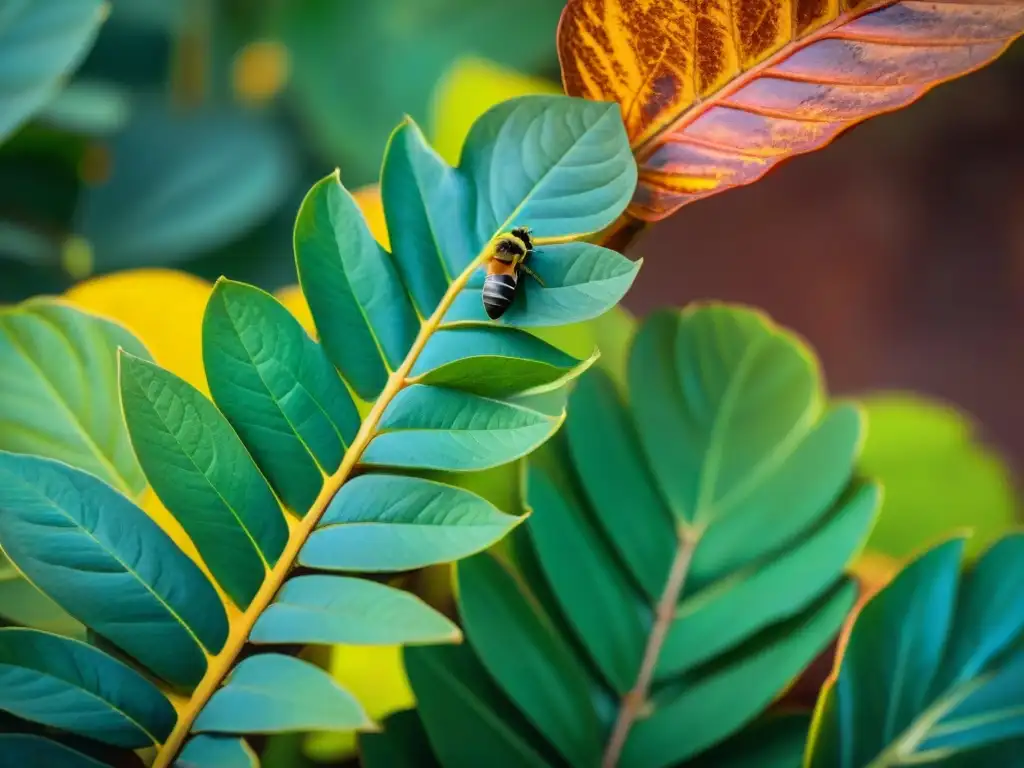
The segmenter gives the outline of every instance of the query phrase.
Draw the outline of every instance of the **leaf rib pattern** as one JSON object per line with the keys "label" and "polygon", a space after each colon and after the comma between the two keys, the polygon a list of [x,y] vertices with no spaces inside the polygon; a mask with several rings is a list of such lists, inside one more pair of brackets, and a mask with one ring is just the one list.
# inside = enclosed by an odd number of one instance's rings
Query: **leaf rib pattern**
{"label": "leaf rib pattern", "polygon": [[821,148],[851,126],[867,118],[908,105],[936,85],[978,69],[999,56],[1024,30],[1024,3],[1014,0],[998,2],[793,0],[713,0],[701,4],[681,0],[569,0],[559,26],[559,50],[564,84],[568,94],[595,99],[615,99],[623,105],[627,130],[641,166],[640,183],[628,211],[631,216],[647,221],[659,221],[683,205],[757,180],[784,159]]}

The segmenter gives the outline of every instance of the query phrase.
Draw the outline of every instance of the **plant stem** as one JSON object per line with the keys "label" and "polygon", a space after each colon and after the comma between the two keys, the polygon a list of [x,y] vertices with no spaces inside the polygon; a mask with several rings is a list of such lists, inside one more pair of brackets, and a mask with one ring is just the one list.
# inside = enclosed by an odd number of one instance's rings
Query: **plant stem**
{"label": "plant stem", "polygon": [[390,375],[384,388],[361,425],[338,470],[328,478],[312,507],[299,524],[293,527],[284,550],[250,604],[233,625],[225,645],[217,655],[209,658],[206,672],[191,696],[179,712],[175,727],[157,755],[152,768],[169,768],[186,739],[196,718],[230,672],[252,629],[259,617],[270,604],[294,567],[301,549],[336,494],[347,480],[376,431],[381,416],[394,397],[408,384],[409,373],[427,342],[439,326],[455,298],[466,285],[473,272],[489,258],[484,251],[451,283],[434,312],[424,323],[400,367]]}
{"label": "plant stem", "polygon": [[617,764],[631,728],[644,707],[658,659],[684,588],[692,557],[701,535],[696,531],[688,528],[682,530],[679,542],[666,583],[655,608],[655,620],[647,640],[637,678],[631,690],[623,697],[616,721],[602,759],[602,768],[614,768]]}

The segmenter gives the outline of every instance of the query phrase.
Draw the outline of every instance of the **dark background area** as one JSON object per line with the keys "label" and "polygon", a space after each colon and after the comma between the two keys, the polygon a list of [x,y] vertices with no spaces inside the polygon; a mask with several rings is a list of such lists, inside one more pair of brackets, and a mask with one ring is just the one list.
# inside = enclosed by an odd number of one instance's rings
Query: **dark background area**
{"label": "dark background area", "polygon": [[710,298],[758,305],[780,323],[799,331],[818,350],[831,391],[851,395],[877,390],[911,390],[951,402],[977,418],[981,438],[1008,455],[1018,478],[1024,466],[1024,47],[1020,42],[993,66],[937,88],[906,110],[878,117],[851,129],[823,150],[789,160],[756,184],[689,205],[639,236],[628,251],[646,261],[625,305],[640,314],[657,307]]}

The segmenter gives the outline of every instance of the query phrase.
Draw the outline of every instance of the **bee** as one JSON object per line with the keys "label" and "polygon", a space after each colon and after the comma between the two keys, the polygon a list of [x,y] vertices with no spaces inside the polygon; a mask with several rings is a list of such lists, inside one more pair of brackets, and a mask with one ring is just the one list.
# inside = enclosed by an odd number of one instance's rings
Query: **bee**
{"label": "bee", "polygon": [[491,319],[497,319],[508,309],[516,295],[520,270],[530,275],[543,286],[543,282],[539,277],[525,262],[533,253],[533,245],[529,228],[519,227],[495,237],[490,244],[491,252],[487,265],[487,274],[483,285],[482,299],[485,310]]}

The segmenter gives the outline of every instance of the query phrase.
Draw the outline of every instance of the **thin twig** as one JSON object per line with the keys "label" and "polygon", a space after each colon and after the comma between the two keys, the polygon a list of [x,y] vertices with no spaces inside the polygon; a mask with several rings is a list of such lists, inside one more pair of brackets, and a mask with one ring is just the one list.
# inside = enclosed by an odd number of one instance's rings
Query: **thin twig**
{"label": "thin twig", "polygon": [[617,764],[631,728],[645,705],[651,682],[660,653],[675,614],[678,602],[683,591],[693,554],[699,539],[699,534],[691,529],[683,531],[665,586],[656,606],[654,623],[648,637],[637,678],[631,690],[623,697],[613,729],[602,759],[602,768],[614,768]]}

